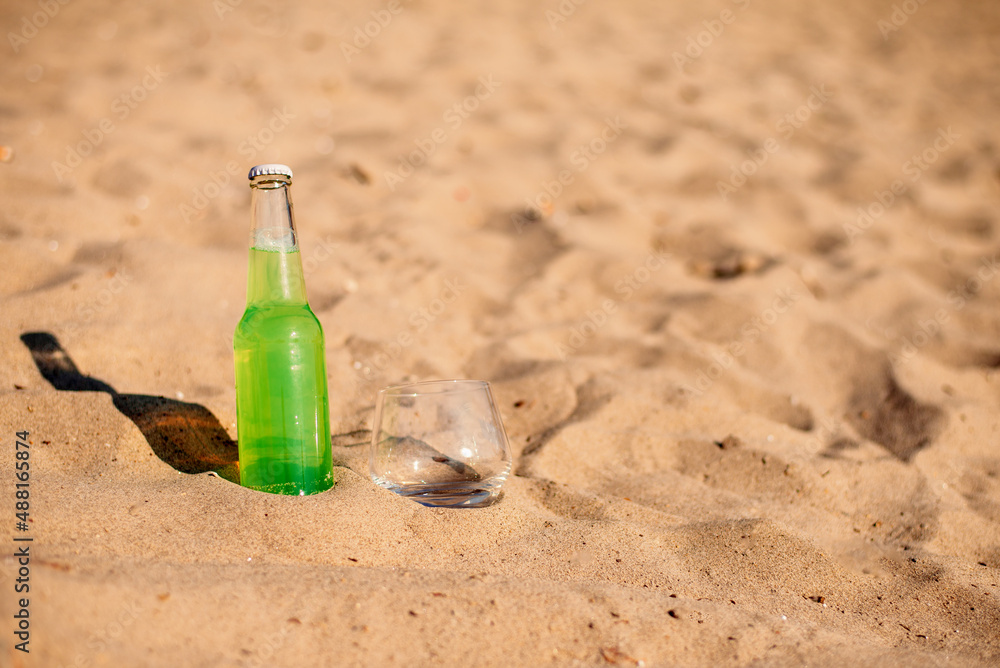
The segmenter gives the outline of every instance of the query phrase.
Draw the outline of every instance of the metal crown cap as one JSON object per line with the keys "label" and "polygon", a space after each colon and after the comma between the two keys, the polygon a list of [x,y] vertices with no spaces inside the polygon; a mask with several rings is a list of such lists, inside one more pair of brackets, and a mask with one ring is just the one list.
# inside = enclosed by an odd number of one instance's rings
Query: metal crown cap
{"label": "metal crown cap", "polygon": [[267,175],[278,175],[287,176],[290,180],[292,177],[292,171],[290,167],[282,164],[269,163],[255,166],[250,169],[247,179],[252,180],[258,176]]}

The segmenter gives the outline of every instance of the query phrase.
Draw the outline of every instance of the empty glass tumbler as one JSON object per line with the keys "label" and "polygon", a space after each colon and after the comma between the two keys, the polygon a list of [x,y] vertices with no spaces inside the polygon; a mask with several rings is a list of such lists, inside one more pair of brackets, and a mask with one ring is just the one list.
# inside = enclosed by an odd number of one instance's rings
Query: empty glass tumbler
{"label": "empty glass tumbler", "polygon": [[496,500],[510,471],[512,458],[505,431],[488,382],[472,380],[441,380],[389,387],[378,391],[372,434],[370,473],[376,484],[428,506],[449,507],[479,507],[489,505]]}

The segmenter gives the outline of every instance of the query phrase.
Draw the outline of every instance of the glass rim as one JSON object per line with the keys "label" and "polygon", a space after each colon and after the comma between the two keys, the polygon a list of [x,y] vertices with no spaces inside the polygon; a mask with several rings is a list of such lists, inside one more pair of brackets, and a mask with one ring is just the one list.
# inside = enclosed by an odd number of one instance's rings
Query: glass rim
{"label": "glass rim", "polygon": [[[378,396],[416,396],[478,391],[485,389],[489,392],[490,386],[489,381],[470,379],[438,379],[399,384],[385,387],[378,391]],[[436,385],[441,386],[439,390],[429,388]]]}

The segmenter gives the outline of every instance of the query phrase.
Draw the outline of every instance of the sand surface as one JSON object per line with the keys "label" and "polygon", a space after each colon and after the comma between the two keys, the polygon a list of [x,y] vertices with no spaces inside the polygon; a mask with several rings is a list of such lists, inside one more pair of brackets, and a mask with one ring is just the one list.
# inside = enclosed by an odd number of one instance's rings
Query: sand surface
{"label": "sand surface", "polygon": [[[1000,249],[1000,6],[993,2],[541,2],[67,2],[3,2],[0,83],[0,300],[0,536],[0,666],[985,666],[1000,663],[1000,285],[996,255]],[[248,167],[264,161],[290,164],[310,300],[326,332],[336,488],[309,498],[274,497],[230,482],[237,459],[231,337],[245,298],[249,210]],[[483,378],[493,382],[516,459],[501,502],[480,510],[429,509],[375,487],[368,478],[366,451],[376,389],[405,379]],[[30,654],[15,650],[17,549],[30,536]],[[30,431],[30,531],[15,530],[14,469],[16,431]]]}

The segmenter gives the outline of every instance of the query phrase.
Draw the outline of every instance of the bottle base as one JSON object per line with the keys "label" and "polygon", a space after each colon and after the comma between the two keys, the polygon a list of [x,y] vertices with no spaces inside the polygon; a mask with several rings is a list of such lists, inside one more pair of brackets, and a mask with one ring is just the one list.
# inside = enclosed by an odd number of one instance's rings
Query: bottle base
{"label": "bottle base", "polygon": [[306,486],[298,482],[290,482],[263,484],[250,484],[240,483],[241,486],[256,491],[272,494],[291,496],[307,496],[322,493],[332,488],[334,484],[331,476],[330,480]]}

